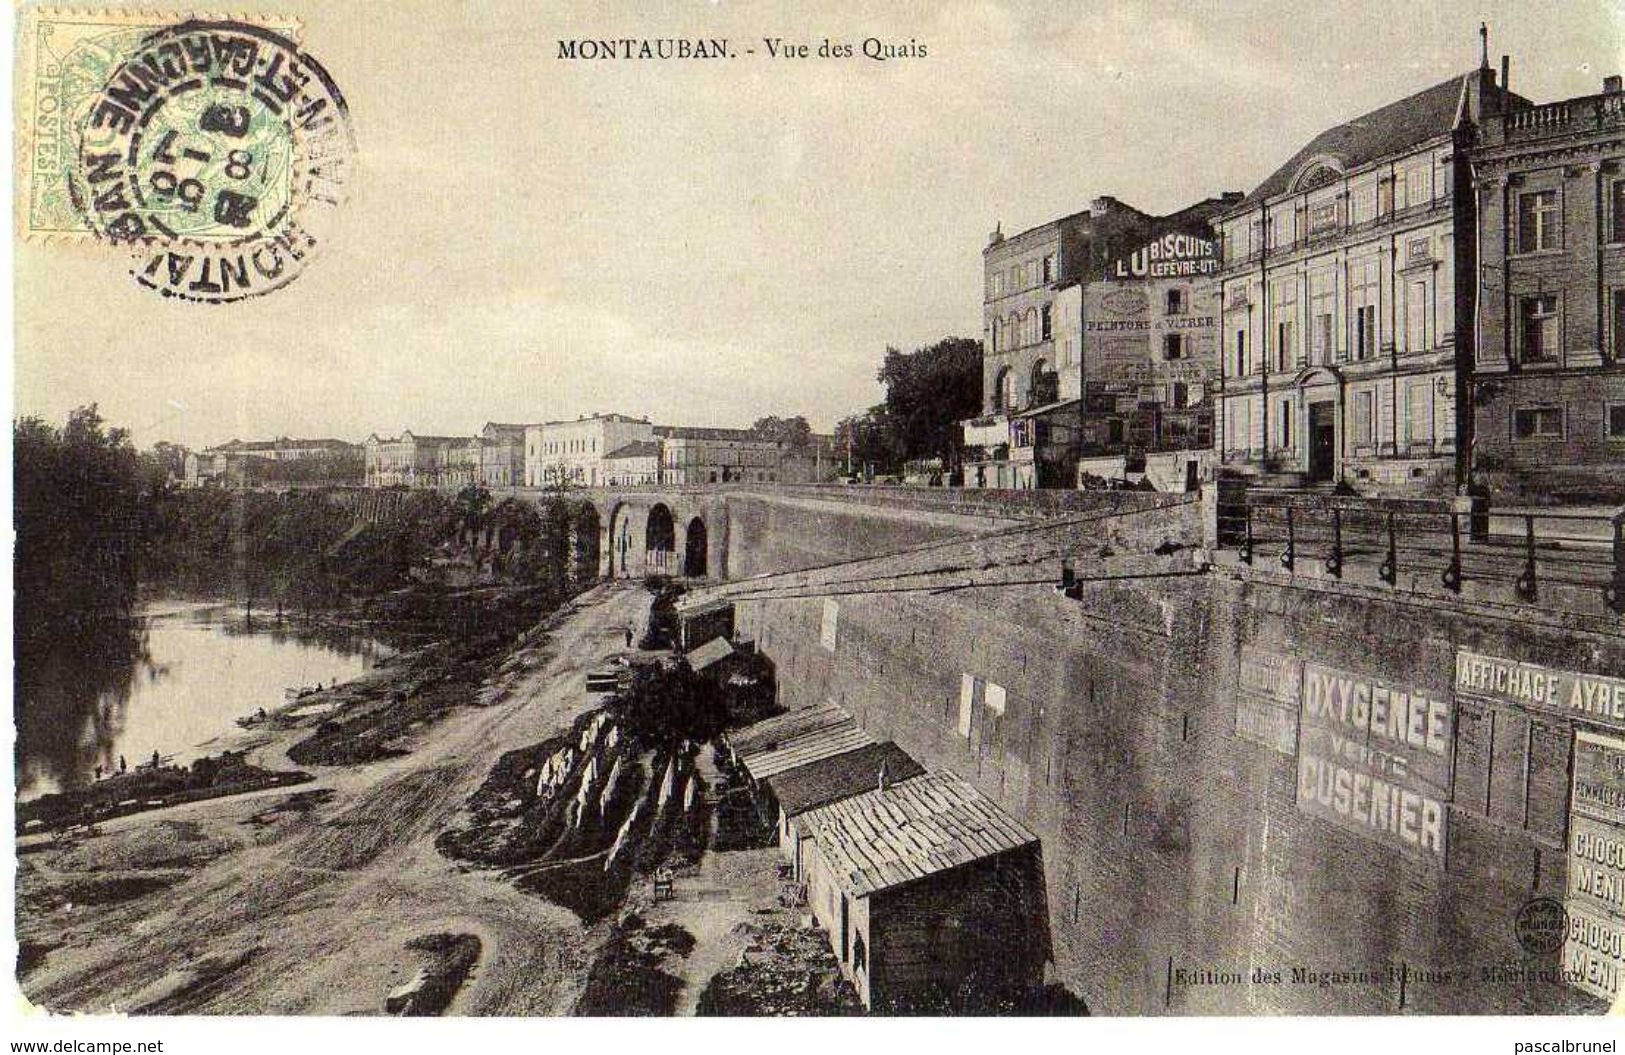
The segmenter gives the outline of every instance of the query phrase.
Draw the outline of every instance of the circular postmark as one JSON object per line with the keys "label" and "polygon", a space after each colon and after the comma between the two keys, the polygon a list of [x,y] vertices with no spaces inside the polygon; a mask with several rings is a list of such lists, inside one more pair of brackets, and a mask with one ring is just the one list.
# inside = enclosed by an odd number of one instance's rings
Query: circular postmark
{"label": "circular postmark", "polygon": [[1523,904],[1517,915],[1514,926],[1514,934],[1520,946],[1527,952],[1533,954],[1543,954],[1555,952],[1563,945],[1568,927],[1568,915],[1563,903],[1552,897],[1541,896],[1530,899]]}
{"label": "circular postmark", "polygon": [[231,21],[189,21],[148,34],[116,67],[92,100],[79,129],[75,171],[69,176],[70,192],[93,235],[109,244],[128,247],[137,255],[131,272],[140,284],[172,298],[213,303],[236,301],[281,288],[301,274],[343,201],[356,150],[345,100],[324,68],[285,37],[262,27]]}

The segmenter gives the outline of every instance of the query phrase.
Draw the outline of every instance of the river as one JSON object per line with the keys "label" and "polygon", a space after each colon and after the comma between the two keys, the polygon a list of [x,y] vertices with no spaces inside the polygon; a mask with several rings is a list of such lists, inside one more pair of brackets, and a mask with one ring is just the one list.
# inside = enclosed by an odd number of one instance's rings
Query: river
{"label": "river", "polygon": [[369,636],[325,628],[315,630],[259,613],[247,620],[241,608],[209,603],[166,602],[145,606],[129,628],[100,631],[93,641],[62,642],[53,654],[20,657],[16,677],[18,732],[16,771],[20,800],[83,785],[94,779],[97,765],[114,772],[122,755],[131,767],[157,753],[181,764],[221,749],[213,742],[236,729],[235,718],[283,704],[285,687],[331,685],[357,676],[394,651]]}

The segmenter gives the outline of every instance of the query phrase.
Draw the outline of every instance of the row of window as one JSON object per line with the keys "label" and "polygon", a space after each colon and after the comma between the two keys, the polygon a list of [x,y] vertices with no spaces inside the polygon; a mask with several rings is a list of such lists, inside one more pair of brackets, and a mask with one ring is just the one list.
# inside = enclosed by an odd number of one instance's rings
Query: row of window
{"label": "row of window", "polygon": [[[1449,436],[1453,429],[1454,404],[1446,401],[1441,408],[1445,420],[1435,421],[1437,384],[1427,379],[1408,382],[1403,389],[1404,410],[1403,429],[1398,440],[1407,445],[1431,445],[1439,435]],[[1373,447],[1387,438],[1379,423],[1379,407],[1376,391],[1363,388],[1350,393],[1347,441],[1356,447]],[[1225,433],[1228,445],[1236,450],[1251,447],[1254,404],[1252,400],[1240,399],[1228,403]],[[1290,449],[1303,440],[1296,398],[1289,396],[1279,400],[1274,411],[1274,447]]]}
{"label": "row of window", "polygon": [[[1540,293],[1519,297],[1517,305],[1514,356],[1519,363],[1536,365],[1557,364],[1561,359],[1562,351],[1561,328],[1561,295],[1557,293]],[[1614,289],[1609,296],[1610,320],[1609,342],[1614,359],[1625,358],[1625,289]]]}
{"label": "row of window", "polygon": [[[1226,228],[1221,240],[1223,258],[1228,264],[1256,253],[1264,244],[1273,250],[1347,226],[1355,227],[1392,211],[1388,203],[1397,199],[1400,210],[1431,200],[1425,191],[1410,194],[1411,181],[1402,179],[1395,182],[1394,198],[1385,192],[1389,186],[1386,182],[1350,192],[1347,211],[1341,198],[1311,206],[1296,207],[1290,213],[1280,205],[1267,216],[1252,220],[1248,229],[1236,224]],[[1511,207],[1512,219],[1508,245],[1511,253],[1526,254],[1557,250],[1564,246],[1561,191],[1555,187],[1518,193]],[[1607,201],[1606,236],[1608,243],[1625,243],[1625,179],[1611,180],[1605,192]]]}
{"label": "row of window", "polygon": [[[1307,346],[1300,345],[1297,330],[1297,280],[1276,284],[1272,290],[1272,315],[1276,320],[1269,351],[1271,370],[1287,371],[1308,366],[1374,359],[1380,342],[1377,285],[1374,266],[1369,270],[1351,271],[1350,305],[1346,342],[1337,341],[1336,284],[1329,282],[1323,287],[1311,279],[1310,338]],[[1425,351],[1437,343],[1434,323],[1433,282],[1431,276],[1404,284],[1404,351]],[[1231,348],[1234,376],[1245,376],[1257,368],[1248,351],[1248,327],[1235,328]]]}
{"label": "row of window", "polygon": [[1052,304],[1044,304],[1037,310],[1029,308],[1022,316],[1012,312],[1006,319],[994,318],[990,326],[989,342],[993,351],[1003,351],[1027,346],[1051,339],[1053,331]]}
{"label": "row of window", "polygon": [[1221,253],[1228,264],[1255,254],[1267,245],[1271,250],[1289,247],[1312,238],[1363,225],[1409,209],[1423,207],[1450,194],[1449,168],[1440,168],[1436,179],[1432,161],[1421,157],[1390,175],[1364,179],[1350,187],[1346,193],[1312,202],[1304,198],[1270,207],[1267,213],[1243,223],[1228,224],[1221,233]]}
{"label": "row of window", "polygon": [[[1564,407],[1552,405],[1516,407],[1511,414],[1511,435],[1514,440],[1561,440],[1567,438],[1567,418]],[[1607,404],[1604,409],[1602,424],[1604,439],[1625,442],[1625,404]]]}
{"label": "row of window", "polygon": [[[540,444],[542,455],[550,455],[581,453],[596,453],[598,449],[595,437],[588,439],[562,440],[548,441]],[[533,458],[538,456],[537,445],[531,445],[528,449],[528,455]]]}
{"label": "row of window", "polygon": [[993,298],[1021,291],[1041,284],[1047,285],[1055,281],[1058,275],[1056,254],[1050,253],[1037,260],[1030,260],[1015,264],[1006,269],[991,271],[988,276],[988,297]]}
{"label": "row of window", "polygon": [[[1555,250],[1564,247],[1561,192],[1556,187],[1519,193],[1516,197],[1512,243],[1512,251],[1521,254]],[[1606,192],[1608,213],[1607,240],[1612,243],[1625,243],[1625,178],[1611,181]]]}

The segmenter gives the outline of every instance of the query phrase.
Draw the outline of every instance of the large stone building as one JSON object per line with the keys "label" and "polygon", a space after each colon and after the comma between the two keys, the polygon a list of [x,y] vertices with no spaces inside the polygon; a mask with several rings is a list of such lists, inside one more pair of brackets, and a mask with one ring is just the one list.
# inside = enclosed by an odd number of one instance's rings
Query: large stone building
{"label": "large stone building", "polygon": [[1605,80],[1602,93],[1504,113],[1482,122],[1480,148],[1475,154],[1481,266],[1470,447],[1472,481],[1508,498],[1564,496],[1578,501],[1625,500],[1625,96],[1618,76]]}
{"label": "large stone building", "polygon": [[550,422],[525,426],[525,487],[567,486],[596,487],[606,483],[605,456],[633,442],[653,440],[655,427],[647,420],[612,413],[587,416],[573,421]]}
{"label": "large stone building", "polygon": [[1454,489],[1465,460],[1457,426],[1472,361],[1476,220],[1469,158],[1479,125],[1527,102],[1503,92],[1486,64],[1322,133],[1281,166],[1220,221],[1223,251],[1218,456],[1230,470],[1287,484],[1343,482],[1363,492],[1440,493]]}
{"label": "large stone building", "polygon": [[[1178,428],[1170,420],[1165,431],[1160,409],[1171,397],[1185,401],[1176,410],[1189,411],[1202,401],[1193,388],[1213,355],[1212,342],[1191,329],[1207,302],[1213,276],[1210,217],[1241,195],[1206,200],[1166,217],[1152,216],[1107,196],[1094,200],[1088,209],[1007,238],[996,230],[984,252],[984,302],[983,415],[962,424],[964,486],[996,488],[1070,487],[1079,454],[1123,454],[1134,440],[1155,449]],[[1194,425],[1179,432],[1181,446],[1199,442],[1199,431]],[[1171,346],[1178,362],[1164,360]]]}
{"label": "large stone building", "polygon": [[640,440],[627,444],[605,456],[604,469],[606,484],[611,487],[656,485],[660,482],[661,444],[652,440]]}
{"label": "large stone building", "polygon": [[489,422],[482,429],[478,437],[480,450],[479,481],[483,486],[493,489],[518,487],[524,483],[525,425]]}
{"label": "large stone building", "polygon": [[777,482],[779,475],[780,452],[778,442],[749,430],[705,427],[662,426],[653,430],[661,443],[661,483],[685,485],[739,482]]}
{"label": "large stone building", "polygon": [[362,482],[361,446],[337,439],[296,439],[280,437],[274,440],[258,441],[233,440],[196,452],[187,452],[184,465],[184,484],[191,487],[207,486],[246,487],[287,485],[292,486],[352,486]]}
{"label": "large stone building", "polygon": [[[404,429],[398,437],[381,437],[375,433],[369,436],[365,445],[365,486],[374,488],[391,487],[440,487],[450,485],[453,477],[460,478],[465,469],[471,468],[467,453],[470,437],[418,435]],[[471,476],[462,483],[473,482]]]}

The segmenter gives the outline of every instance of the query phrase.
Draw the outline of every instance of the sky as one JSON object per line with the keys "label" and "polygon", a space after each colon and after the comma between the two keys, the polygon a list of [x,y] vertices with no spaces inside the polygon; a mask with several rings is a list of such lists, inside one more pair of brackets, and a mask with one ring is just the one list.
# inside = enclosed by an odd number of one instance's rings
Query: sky
{"label": "sky", "polygon": [[[1597,92],[1604,74],[1625,71],[1625,3],[1431,2],[742,3],[683,0],[667,4],[300,2],[271,5],[302,18],[301,42],[330,72],[350,103],[360,167],[326,244],[296,282],[267,296],[217,307],[165,300],[135,285],[119,261],[83,248],[22,244],[16,252],[15,413],[56,419],[91,401],[144,447],[162,439],[194,446],[279,435],[363,439],[371,432],[471,433],[487,421],[540,421],[613,410],[674,424],[743,426],[764,415],[805,415],[818,430],[883,398],[874,376],[888,344],[909,350],[948,335],[980,336],[981,251],[996,224],[1008,234],[1075,211],[1103,193],[1158,214],[1228,190],[1248,191],[1321,130],[1478,65],[1480,20],[1489,23],[1492,66],[1510,53],[1512,89],[1539,102]],[[726,36],[742,55],[722,62],[559,60],[560,38]],[[823,40],[860,46],[871,36],[886,45],[925,45],[926,58],[819,59]],[[807,59],[769,58],[765,37],[811,45]]]}

